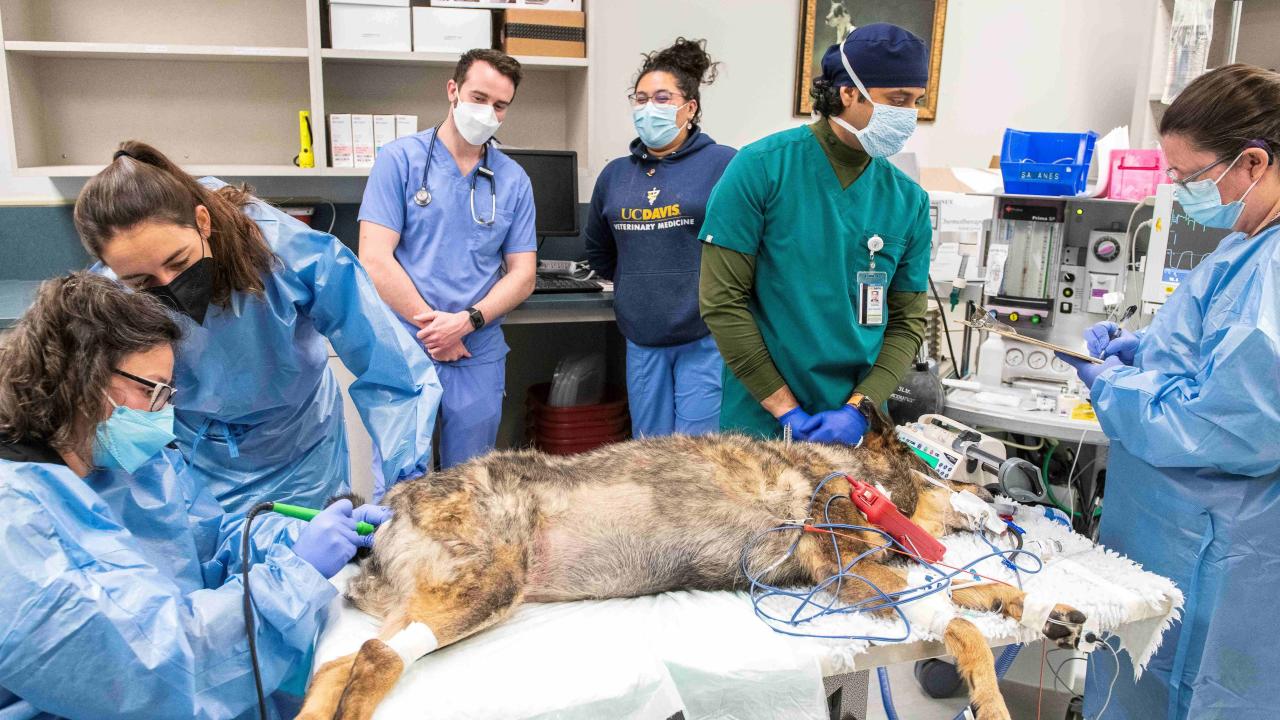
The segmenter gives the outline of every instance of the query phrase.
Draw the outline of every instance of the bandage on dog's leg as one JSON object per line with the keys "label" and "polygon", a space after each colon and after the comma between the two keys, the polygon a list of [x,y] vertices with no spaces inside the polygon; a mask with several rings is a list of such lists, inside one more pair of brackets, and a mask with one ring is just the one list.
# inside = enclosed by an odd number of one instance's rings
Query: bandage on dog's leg
{"label": "bandage on dog's leg", "polygon": [[976,626],[963,618],[954,618],[948,623],[944,636],[944,642],[949,652],[956,658],[958,671],[969,687],[970,700],[976,711],[978,720],[1012,720],[1000,692],[994,666],[994,657],[983,636]]}

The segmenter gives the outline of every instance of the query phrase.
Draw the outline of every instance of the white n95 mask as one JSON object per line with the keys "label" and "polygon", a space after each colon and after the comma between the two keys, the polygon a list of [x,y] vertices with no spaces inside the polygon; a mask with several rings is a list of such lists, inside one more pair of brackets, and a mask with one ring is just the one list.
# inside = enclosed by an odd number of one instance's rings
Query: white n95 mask
{"label": "white n95 mask", "polygon": [[873,105],[872,115],[864,129],[858,130],[841,118],[833,116],[833,121],[857,137],[865,152],[872,157],[888,157],[900,153],[917,126],[918,110],[913,107],[900,107],[875,103],[851,66],[841,44],[840,57],[846,71],[864,97]]}
{"label": "white n95 mask", "polygon": [[487,104],[458,102],[453,109],[454,122],[461,136],[471,145],[480,146],[489,141],[497,131],[501,125],[492,106]]}

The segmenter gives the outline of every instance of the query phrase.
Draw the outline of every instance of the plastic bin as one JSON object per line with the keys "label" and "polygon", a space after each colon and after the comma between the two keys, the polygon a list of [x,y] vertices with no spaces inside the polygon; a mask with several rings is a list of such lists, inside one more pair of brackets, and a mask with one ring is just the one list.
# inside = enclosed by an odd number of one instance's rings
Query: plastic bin
{"label": "plastic bin", "polygon": [[630,433],[630,420],[625,391],[618,386],[602,386],[602,401],[596,404],[565,407],[557,407],[547,404],[552,388],[550,383],[542,383],[529,388],[526,396],[527,416],[526,430],[535,447],[552,455],[570,455],[588,451],[604,445],[628,439]]}
{"label": "plastic bin", "polygon": [[1158,185],[1171,182],[1164,172],[1167,166],[1163,153],[1158,149],[1112,150],[1110,160],[1109,186],[1107,198],[1131,201],[1140,201],[1155,194]]}
{"label": "plastic bin", "polygon": [[1061,133],[1031,132],[1007,129],[1004,137],[1001,156],[1001,166],[1005,193],[1050,196],[1076,196],[1085,191],[1097,133],[1091,131],[1084,133]]}

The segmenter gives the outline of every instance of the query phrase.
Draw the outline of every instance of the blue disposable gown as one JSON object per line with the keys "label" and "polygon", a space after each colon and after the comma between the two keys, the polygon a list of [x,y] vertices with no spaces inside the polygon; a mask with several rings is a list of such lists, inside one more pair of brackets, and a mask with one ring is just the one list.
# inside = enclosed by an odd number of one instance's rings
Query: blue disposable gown
{"label": "blue disposable gown", "polygon": [[[1107,714],[1107,720],[1169,718],[1251,720],[1276,717],[1274,680],[1280,673],[1280,646],[1268,620],[1280,588],[1280,356],[1280,227],[1273,227],[1253,238],[1233,233],[1186,278],[1141,337],[1133,366],[1105,371],[1093,387],[1094,407],[1111,444],[1100,542],[1176,582],[1187,598],[1181,622],[1165,634],[1161,648],[1136,686],[1126,654]],[[1084,715],[1092,718],[1103,707],[1115,663],[1106,651],[1090,656]]]}
{"label": "blue disposable gown", "polygon": [[[97,471],[82,479],[61,464],[0,460],[0,717],[139,718],[231,718],[255,715],[256,696],[243,617],[240,551],[244,515],[226,513],[183,467],[179,453],[167,449],[132,476],[120,471]],[[269,693],[307,657],[335,588],[290,549],[300,523],[269,514],[255,519],[251,539],[251,586],[256,614],[256,642],[265,685]]]}
{"label": "blue disposable gown", "polygon": [[[228,510],[244,511],[263,500],[276,500],[320,508],[328,497],[351,488],[341,389],[329,368],[325,338],[356,379],[348,390],[378,451],[386,486],[430,470],[434,424],[442,392],[432,363],[380,297],[354,254],[331,235],[311,229],[265,203],[255,202],[245,208],[280,261],[275,271],[263,276],[266,292],[260,297],[234,291],[228,308],[211,305],[202,326],[183,315],[184,339],[176,354],[176,428],[178,443],[200,479]],[[200,182],[211,188],[221,186],[221,181],[206,178]]]}

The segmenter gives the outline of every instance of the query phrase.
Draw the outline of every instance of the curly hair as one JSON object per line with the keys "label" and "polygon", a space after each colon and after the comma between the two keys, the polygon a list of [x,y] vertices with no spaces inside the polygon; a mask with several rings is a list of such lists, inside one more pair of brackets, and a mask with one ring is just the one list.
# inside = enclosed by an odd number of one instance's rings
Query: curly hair
{"label": "curly hair", "polygon": [[694,40],[678,37],[670,47],[643,55],[643,64],[632,85],[632,91],[647,74],[654,72],[667,72],[675,78],[678,88],[687,100],[697,101],[698,106],[692,121],[695,125],[701,120],[702,110],[700,90],[702,86],[714,83],[718,76],[720,63],[713,60],[706,50],[707,41],[703,39]]}
{"label": "curly hair", "polygon": [[73,213],[74,224],[88,253],[100,260],[105,246],[120,232],[146,222],[165,222],[188,228],[196,228],[195,207],[202,205],[208,209],[211,219],[211,234],[208,241],[213,263],[213,304],[228,306],[233,290],[261,296],[265,291],[263,276],[272,271],[277,261],[256,223],[243,212],[244,207],[255,201],[250,187],[227,185],[214,191],[206,188],[157,149],[145,143],[132,140],[121,143],[110,164],[86,183],[78,196]]}
{"label": "curly hair", "polygon": [[60,451],[74,451],[90,429],[99,421],[112,372],[126,356],[167,344],[173,346],[181,339],[181,330],[160,301],[148,294],[131,292],[110,279],[83,271],[42,282],[33,304],[0,345],[0,437],[9,442],[43,442]]}

